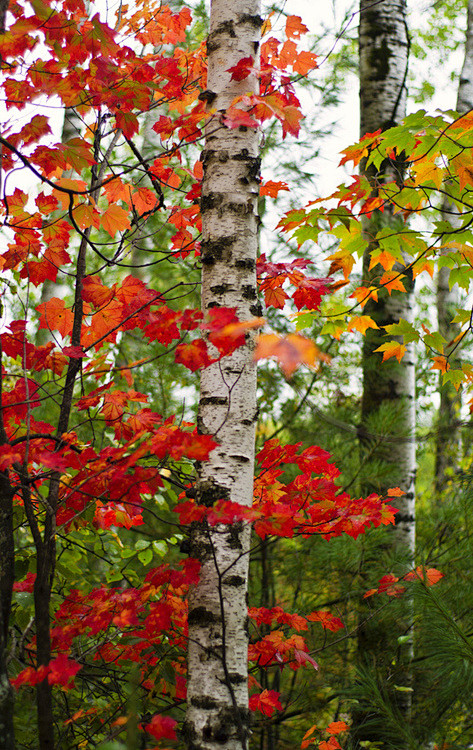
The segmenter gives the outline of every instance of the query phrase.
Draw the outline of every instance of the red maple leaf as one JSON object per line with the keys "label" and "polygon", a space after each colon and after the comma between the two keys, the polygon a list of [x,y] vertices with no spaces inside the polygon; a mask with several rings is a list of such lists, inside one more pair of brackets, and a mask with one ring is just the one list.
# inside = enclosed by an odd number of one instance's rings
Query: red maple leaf
{"label": "red maple leaf", "polygon": [[254,67],[254,58],[250,56],[240,59],[238,63],[226,71],[231,73],[231,80],[241,81],[248,77],[252,72],[257,73]]}
{"label": "red maple leaf", "polygon": [[157,740],[164,739],[177,739],[176,731],[177,721],[169,716],[164,716],[160,714],[155,714],[147,725],[143,728]]}
{"label": "red maple leaf", "polygon": [[282,706],[280,702],[280,693],[274,690],[265,689],[260,693],[251,696],[249,700],[249,708],[252,712],[258,710],[266,716],[270,716],[277,710],[282,710]]}

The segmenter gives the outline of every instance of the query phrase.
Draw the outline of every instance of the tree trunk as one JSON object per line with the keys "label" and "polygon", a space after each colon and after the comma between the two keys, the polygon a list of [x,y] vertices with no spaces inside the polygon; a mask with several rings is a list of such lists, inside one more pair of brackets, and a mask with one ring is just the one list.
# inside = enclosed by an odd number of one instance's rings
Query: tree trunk
{"label": "tree trunk", "polygon": [[[15,745],[13,719],[14,703],[14,692],[8,677],[7,650],[14,578],[14,566],[15,558],[13,516],[13,500],[14,490],[11,485],[6,471],[0,473],[0,747],[5,750],[14,750]],[[2,405],[3,383],[1,371],[0,373],[0,445],[4,445],[8,442],[4,427]],[[8,0],[0,0],[0,35],[5,33],[6,16],[9,4]],[[0,188],[3,184],[1,150],[0,148]],[[0,342],[0,371],[2,367],[2,350]]]}
{"label": "tree trunk", "polygon": [[[247,680],[247,586],[250,534],[250,524],[238,522],[210,528],[203,524],[191,533],[191,555],[202,562],[200,581],[189,594],[188,712],[184,729],[188,748],[195,750],[242,750],[247,747],[249,722]],[[240,321],[248,320],[258,315],[255,270],[258,224],[257,208],[259,164],[259,135],[256,129],[243,127],[230,129],[221,124],[217,113],[208,123],[203,157],[204,175],[202,190],[202,307],[204,314],[217,307],[236,308]],[[252,501],[256,407],[256,373],[252,358],[253,340],[248,335],[246,344],[202,372],[198,424],[200,432],[214,436],[219,445],[201,469],[196,488],[197,501],[208,506],[221,497],[248,507]],[[212,0],[208,55],[208,89],[205,94],[210,107],[218,113],[226,110],[237,95],[256,90],[258,82],[253,74],[241,82],[231,81],[227,70],[243,58],[258,57],[261,21],[259,3],[255,0],[241,0],[232,4],[221,0]]]}
{"label": "tree trunk", "polygon": [[[243,750],[248,744],[248,649],[247,590],[250,532],[249,523],[240,522],[208,528],[205,523],[191,533],[191,554],[202,562],[200,581],[189,595],[188,709],[185,727],[187,746],[193,750]],[[208,122],[203,156],[204,176],[202,190],[202,309],[204,314],[217,307],[236,308],[239,320],[248,320],[258,315],[255,268],[258,239],[258,216],[259,134],[255,128],[228,128],[221,124],[217,115]],[[253,341],[251,335],[244,346],[202,371],[198,422],[199,430],[214,437],[219,444],[201,469],[196,488],[197,501],[208,506],[221,497],[248,507],[252,504],[256,407],[256,370],[252,360]],[[244,0],[233,4],[220,0],[212,0],[208,42],[208,77],[207,102],[218,113],[227,109],[237,95],[256,90],[257,82],[254,74],[240,82],[231,80],[227,70],[244,57],[258,58],[261,21],[259,3],[255,0]]]}
{"label": "tree trunk", "polygon": [[[460,392],[455,392],[451,384],[442,387],[442,379],[440,375],[440,400],[435,450],[435,489],[437,498],[441,497],[446,482],[456,466],[460,448],[460,435],[459,428],[460,422],[461,396]],[[449,278],[450,270],[447,266],[439,269],[437,280],[437,309],[439,330],[447,342],[446,353],[452,350],[448,343],[453,341],[459,332],[458,326],[452,323],[458,303],[458,287],[449,288]],[[473,109],[473,0],[468,0],[467,23],[465,46],[465,56],[460,76],[456,108],[459,113],[463,114]],[[452,225],[454,230],[460,227],[462,222],[458,210],[453,204],[446,200],[443,205],[443,218]],[[443,254],[448,254],[450,250],[448,246],[442,249]],[[451,356],[448,361],[453,365]]]}
{"label": "tree trunk", "polygon": [[[384,326],[397,323],[402,319],[412,321],[413,276],[400,263],[393,270],[405,274],[403,281],[407,293],[380,291],[377,303],[370,299],[364,311],[375,320],[380,329],[368,329],[364,340],[362,357],[363,389],[360,436],[361,459],[366,463],[363,493],[374,492],[384,494],[389,487],[398,486],[406,493],[402,498],[396,498],[397,515],[391,538],[384,549],[399,566],[395,573],[405,573],[414,562],[415,540],[415,376],[413,348],[409,346],[400,364],[393,358],[382,364],[377,348],[387,340]],[[405,114],[409,41],[407,29],[405,0],[384,0],[374,3],[369,0],[361,0],[359,37],[361,136],[379,129],[385,130],[398,124]],[[395,692],[387,697],[389,706],[385,714],[381,701],[367,699],[354,714],[355,747],[360,747],[363,741],[382,742],[388,713],[404,725],[409,723],[411,701],[409,665],[412,657],[412,640],[409,636],[400,648],[397,637],[412,635],[411,606],[407,606],[403,620],[394,622],[389,617],[367,619],[369,612],[363,604],[358,639],[358,662],[360,667],[369,670],[378,685],[396,684]],[[364,221],[364,233],[370,243],[363,260],[363,283],[376,285],[383,270],[379,264],[370,269],[371,252],[376,248],[376,234],[386,224],[396,231],[402,231],[403,223],[386,207],[384,213],[376,212]],[[403,162],[387,160],[377,171],[370,167],[365,173],[373,186],[373,193],[380,182],[394,180],[401,184],[403,177]],[[407,739],[400,734],[394,748],[407,747]]]}

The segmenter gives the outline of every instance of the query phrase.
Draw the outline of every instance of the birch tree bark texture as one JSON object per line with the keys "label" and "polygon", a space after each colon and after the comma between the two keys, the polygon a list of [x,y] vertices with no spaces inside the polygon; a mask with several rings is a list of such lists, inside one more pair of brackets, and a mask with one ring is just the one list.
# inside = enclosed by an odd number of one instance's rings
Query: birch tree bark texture
{"label": "birch tree bark texture", "polygon": [[[257,90],[257,76],[253,73],[243,81],[232,81],[228,69],[244,58],[252,57],[258,66],[261,23],[260,8],[257,0],[212,0],[208,42],[208,89],[203,95],[214,114],[208,122],[203,156],[202,213],[202,308],[204,315],[214,308],[234,308],[240,321],[248,320],[260,314],[257,299],[255,271],[258,235],[259,152],[260,138],[256,128],[227,128],[221,117],[238,95]],[[191,529],[190,554],[201,561],[200,581],[189,594],[188,705],[184,734],[188,750],[245,750],[248,744],[249,722],[247,678],[248,621],[247,616],[247,588],[250,534],[250,524],[241,522],[209,528],[205,523]],[[244,346],[202,371],[198,421],[199,430],[214,437],[218,444],[201,468],[194,491],[197,502],[209,506],[221,498],[246,506],[252,503],[256,409],[256,370],[252,360],[253,336],[248,334]]]}
{"label": "birch tree bark texture", "polygon": [[[435,487],[437,499],[441,499],[447,482],[457,464],[458,455],[460,451],[460,425],[461,393],[454,391],[451,385],[443,386],[440,377],[440,402],[438,416],[438,424],[435,449]],[[437,310],[439,330],[446,342],[452,342],[459,333],[459,327],[452,322],[459,303],[458,288],[456,284],[450,290],[449,283],[450,268],[444,266],[439,269],[437,280]],[[473,109],[473,0],[468,0],[464,59],[460,75],[456,107],[459,114],[464,114]],[[457,208],[449,201],[445,199],[442,210],[444,220],[450,223],[453,231],[461,227],[462,219]],[[448,245],[442,249],[442,254],[448,254],[450,250]],[[447,349],[447,354],[452,350]]]}
{"label": "birch tree bark texture", "polygon": [[[414,501],[415,457],[415,366],[413,349],[409,345],[401,363],[391,359],[380,366],[380,354],[373,351],[385,341],[385,326],[398,322],[401,318],[410,321],[412,317],[413,288],[412,275],[399,263],[394,270],[400,273],[407,293],[380,291],[377,301],[369,300],[365,308],[366,313],[374,318],[380,329],[368,329],[364,342],[362,360],[363,384],[361,442],[370,441],[370,421],[385,410],[386,444],[377,446],[380,462],[387,464],[389,476],[385,479],[371,475],[369,491],[384,492],[394,481],[407,493],[400,502],[394,530],[396,541],[409,551],[410,557],[414,555],[415,511]],[[406,82],[409,46],[405,0],[383,0],[374,4],[369,0],[361,0],[359,43],[360,67],[360,135],[380,129],[384,130],[399,123],[405,115],[406,99]],[[364,232],[369,244],[364,257],[363,277],[366,285],[379,280],[383,268],[371,263],[372,252],[376,245],[376,234],[385,223],[395,231],[402,231],[405,223],[392,215],[387,205],[384,212],[374,212],[371,219],[364,219]],[[376,171],[370,167],[366,172],[375,193],[380,182],[391,180],[401,183],[403,178],[403,164],[389,160]]]}
{"label": "birch tree bark texture", "polygon": [[[376,555],[378,559],[385,553],[398,569],[392,571],[402,575],[413,565],[415,548],[415,501],[414,486],[416,467],[415,442],[415,371],[413,347],[408,347],[401,363],[391,359],[381,364],[379,352],[374,351],[386,341],[385,326],[412,319],[413,286],[412,275],[402,262],[392,269],[401,275],[407,293],[379,289],[378,301],[369,300],[364,312],[372,317],[379,329],[368,329],[363,343],[362,360],[363,389],[361,411],[360,443],[363,468],[363,493],[384,494],[389,487],[398,486],[406,493],[395,506],[399,509],[390,539]],[[410,716],[410,663],[412,656],[412,608],[407,602],[406,611],[395,621],[386,613],[374,619],[366,604],[361,604],[358,640],[358,666],[371,675],[367,683],[389,686],[395,683],[397,692],[387,697],[386,711],[373,696],[366,695],[353,717],[355,747],[362,747],[364,742],[385,742],[390,734],[397,734],[396,748],[408,747],[408,738],[402,735]],[[405,115],[409,42],[405,0],[361,0],[359,36],[360,110],[360,135],[396,126]],[[368,244],[363,261],[363,284],[377,286],[385,269],[371,261],[378,231],[387,227],[393,232],[403,232],[404,224],[386,205],[384,212],[374,211],[370,219],[365,216],[363,230]],[[365,170],[375,196],[381,183],[394,181],[401,185],[403,178],[403,161],[387,160],[377,169],[370,167]],[[400,648],[397,638],[403,636],[405,643]]]}

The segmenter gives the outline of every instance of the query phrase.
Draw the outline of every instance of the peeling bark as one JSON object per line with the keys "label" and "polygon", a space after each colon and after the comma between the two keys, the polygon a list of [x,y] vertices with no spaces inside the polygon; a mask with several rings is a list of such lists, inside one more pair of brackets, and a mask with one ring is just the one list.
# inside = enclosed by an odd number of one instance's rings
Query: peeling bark
{"label": "peeling bark", "polygon": [[[191,592],[189,598],[188,710],[184,729],[185,740],[189,750],[244,750],[248,744],[249,722],[247,681],[247,650],[248,646],[247,591],[250,533],[249,524],[241,523],[210,528],[203,525],[192,529],[190,554],[202,562],[200,581]],[[248,320],[255,316],[257,235],[258,229],[257,203],[259,190],[259,135],[256,129],[243,127],[230,129],[222,125],[218,113],[207,125],[205,148],[202,158],[204,173],[201,205],[203,230],[202,253],[202,312],[218,307],[236,308],[239,320]],[[256,369],[252,361],[253,337],[248,334],[246,345],[202,371],[198,422],[200,431],[215,437],[219,444],[201,469],[196,489],[198,502],[209,506],[221,497],[249,507],[252,503],[256,401]],[[225,111],[236,96],[258,88],[254,74],[240,82],[230,80],[229,68],[245,57],[254,56],[259,46],[261,22],[259,4],[253,0],[244,0],[232,5],[219,0],[212,0],[208,43],[208,88],[205,99],[219,113]]]}

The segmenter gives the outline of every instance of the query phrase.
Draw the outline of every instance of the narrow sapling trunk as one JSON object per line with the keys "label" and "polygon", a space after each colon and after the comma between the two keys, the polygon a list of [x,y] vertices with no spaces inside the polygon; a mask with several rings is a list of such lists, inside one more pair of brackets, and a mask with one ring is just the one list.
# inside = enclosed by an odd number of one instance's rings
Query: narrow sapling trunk
{"label": "narrow sapling trunk", "polygon": [[[204,174],[202,189],[202,307],[204,314],[217,307],[234,308],[241,322],[258,316],[255,269],[258,223],[257,212],[259,161],[259,134],[255,128],[226,128],[220,116],[237,96],[257,89],[257,80],[254,74],[240,82],[232,81],[228,70],[243,58],[253,57],[257,66],[261,23],[259,3],[255,0],[228,3],[223,0],[212,0],[208,55],[208,89],[205,94],[210,108],[218,113],[208,122],[203,160]],[[188,711],[185,728],[187,746],[193,750],[244,750],[248,744],[249,721],[247,681],[247,588],[250,534],[249,523],[239,522],[232,525],[202,526],[191,531],[191,555],[202,562],[200,581],[189,595]],[[250,335],[243,347],[202,371],[198,422],[199,430],[214,437],[218,445],[201,469],[195,492],[197,502],[209,506],[221,498],[246,506],[252,503],[256,406],[256,373],[252,358],[253,343]]]}
{"label": "narrow sapling trunk", "polygon": [[[7,658],[10,620],[14,578],[14,569],[15,555],[13,523],[13,502],[14,490],[9,480],[7,471],[1,471],[0,476],[0,749],[5,750],[14,750],[15,745],[13,719],[14,705],[14,692],[9,680]],[[2,365],[2,350],[0,342],[0,445],[6,445],[8,441],[4,426],[2,398],[3,390]],[[0,0],[0,35],[5,33],[6,16],[9,4],[8,0]],[[1,165],[1,149],[0,151],[0,187],[3,188],[3,177]]]}
{"label": "narrow sapling trunk", "polygon": [[[440,402],[438,416],[438,429],[435,446],[435,486],[437,498],[441,498],[447,482],[457,464],[460,447],[460,422],[461,392],[455,392],[451,384],[443,386],[440,375]],[[452,323],[458,303],[458,288],[456,284],[450,290],[449,281],[450,269],[445,266],[439,269],[437,280],[437,309],[439,330],[446,342],[453,342],[459,331],[458,326]],[[461,115],[473,110],[473,0],[469,0],[467,12],[467,25],[465,43],[465,55],[459,81],[456,109]],[[462,221],[457,208],[447,200],[443,204],[444,219],[452,225],[453,230],[460,228]],[[454,350],[447,344],[446,353],[450,354]],[[448,245],[442,250],[446,254],[450,253]],[[453,357],[449,357],[451,365]]]}
{"label": "narrow sapling trunk", "polygon": [[[377,348],[387,340],[385,326],[412,319],[413,284],[410,272],[399,262],[393,269],[403,275],[404,293],[380,289],[377,302],[370,300],[364,310],[378,325],[379,329],[367,329],[362,356],[363,389],[360,437],[362,461],[366,462],[363,493],[374,492],[382,494],[390,487],[399,486],[406,494],[395,502],[399,510],[389,543],[389,557],[398,561],[399,569],[393,572],[404,574],[414,562],[415,540],[415,507],[414,484],[416,468],[415,443],[415,377],[413,348],[409,346],[400,364],[393,358],[382,364]],[[374,3],[369,0],[361,0],[359,33],[361,136],[379,129],[385,130],[398,124],[405,115],[407,73],[409,42],[407,30],[405,0],[384,0]],[[402,726],[409,723],[411,698],[410,685],[410,663],[412,656],[412,618],[408,611],[403,619],[395,623],[388,617],[372,618],[363,604],[358,642],[358,662],[362,669],[369,669],[376,682],[396,684],[395,693],[387,688],[392,706]],[[384,212],[374,212],[371,218],[364,219],[364,233],[369,242],[363,265],[363,283],[367,286],[377,283],[384,270],[379,264],[372,266],[371,255],[376,246],[376,235],[385,225],[400,233],[404,230],[403,222],[386,206]],[[367,705],[354,714],[354,733],[355,747],[362,747],[364,742],[384,742],[383,729],[387,716],[367,694]],[[375,193],[379,184],[385,181],[403,182],[403,162],[386,160],[377,171],[369,167],[365,173],[372,185]],[[408,746],[400,733],[395,748]],[[403,645],[399,646],[398,636],[403,636]]]}

